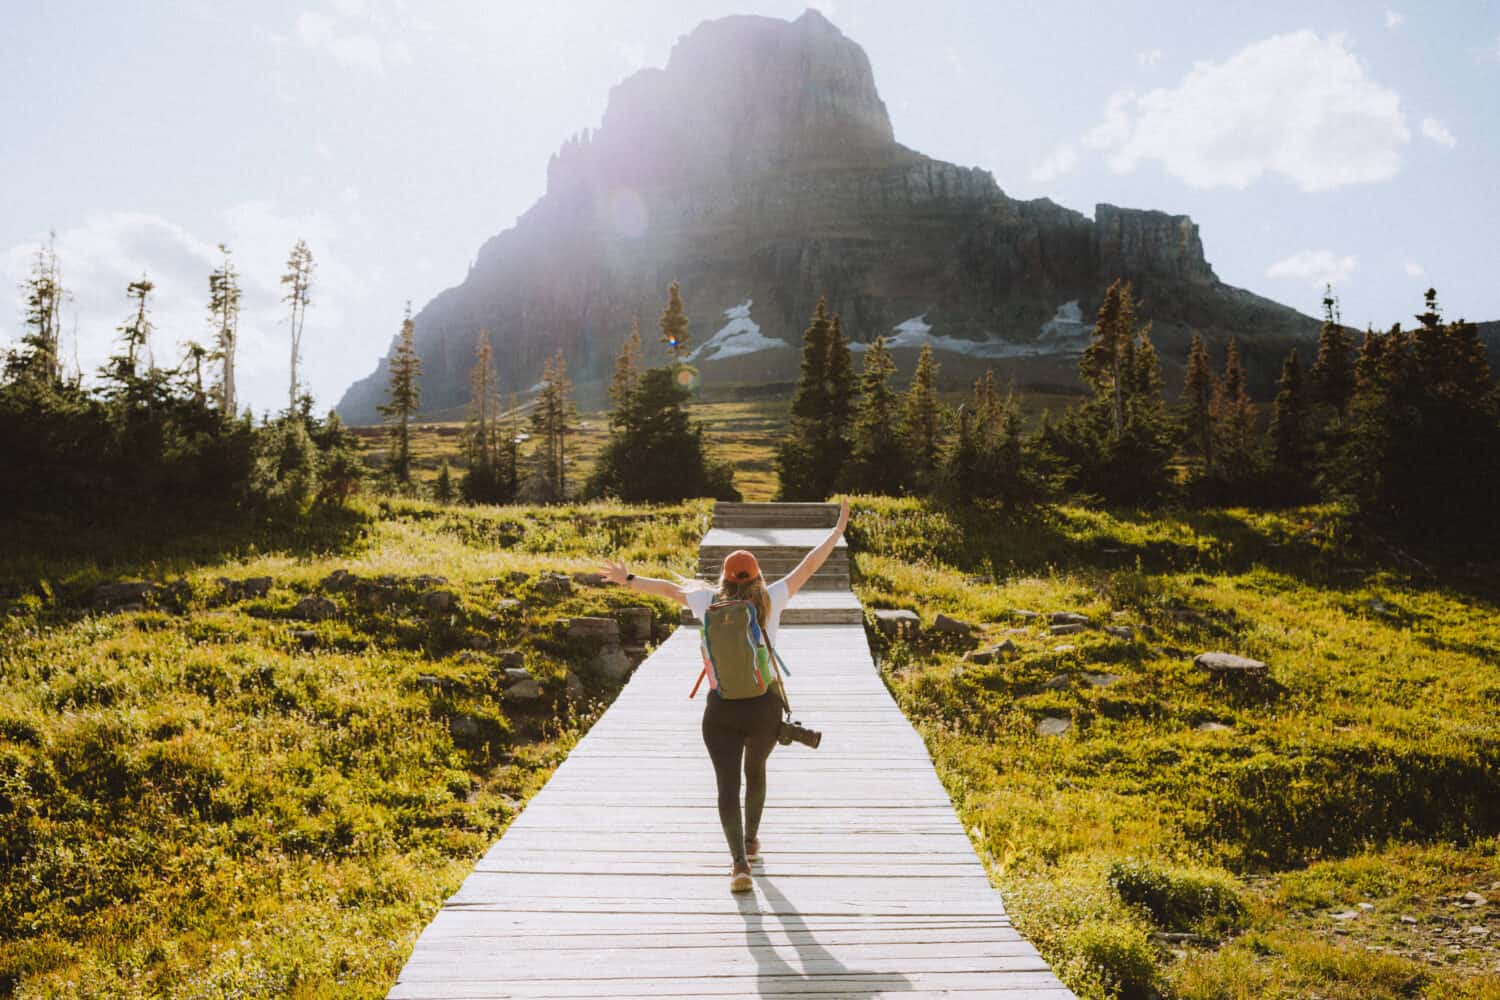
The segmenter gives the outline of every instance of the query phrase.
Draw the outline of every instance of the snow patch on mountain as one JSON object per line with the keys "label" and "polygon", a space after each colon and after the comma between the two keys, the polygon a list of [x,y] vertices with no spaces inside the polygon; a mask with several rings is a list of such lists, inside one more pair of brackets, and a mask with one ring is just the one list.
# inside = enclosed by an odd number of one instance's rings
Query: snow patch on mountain
{"label": "snow patch on mountain", "polygon": [[714,361],[765,350],[790,347],[785,342],[764,336],[759,326],[751,319],[750,312],[753,300],[747,300],[724,311],[725,325],[687,357],[689,361],[697,360]]}
{"label": "snow patch on mountain", "polygon": [[[984,340],[972,340],[933,334],[925,313],[905,320],[893,327],[893,334],[884,338],[887,348],[918,349],[927,344],[935,350],[993,359],[1040,356],[1064,352],[1073,346],[1059,342],[1074,337],[1073,328],[1082,329],[1080,309],[1076,301],[1060,306],[1054,319],[1042,328],[1042,335],[1049,343],[1020,343],[992,335]],[[850,344],[852,351],[863,351],[870,345],[863,343]],[[1057,331],[1049,335],[1049,328]]]}

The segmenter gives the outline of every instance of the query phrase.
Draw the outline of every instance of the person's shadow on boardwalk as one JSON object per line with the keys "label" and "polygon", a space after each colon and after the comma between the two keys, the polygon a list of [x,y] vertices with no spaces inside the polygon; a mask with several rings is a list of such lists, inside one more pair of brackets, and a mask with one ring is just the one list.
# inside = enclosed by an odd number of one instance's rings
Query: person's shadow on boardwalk
{"label": "person's shadow on boardwalk", "polygon": [[[757,965],[757,990],[762,995],[782,995],[805,992],[797,987],[827,982],[831,979],[849,979],[836,991],[840,997],[856,998],[913,991],[910,979],[899,973],[874,972],[846,967],[816,940],[798,912],[767,876],[759,874],[754,881],[774,910],[772,914],[761,914],[756,896],[748,893],[737,898],[738,909],[745,922],[746,945]],[[797,953],[802,968],[793,967],[781,957],[765,927],[767,918],[778,921]],[[802,970],[813,965],[825,967],[811,973]]]}

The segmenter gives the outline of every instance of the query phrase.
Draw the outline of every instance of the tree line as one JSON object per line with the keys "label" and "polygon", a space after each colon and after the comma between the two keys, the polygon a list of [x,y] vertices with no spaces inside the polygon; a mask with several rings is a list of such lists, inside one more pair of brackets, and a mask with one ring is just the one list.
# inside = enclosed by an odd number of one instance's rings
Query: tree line
{"label": "tree line", "polygon": [[1027,431],[1014,393],[1000,391],[991,372],[975,382],[970,397],[954,409],[938,399],[936,360],[925,345],[904,393],[891,388],[895,367],[883,337],[866,346],[858,374],[838,317],[820,300],[803,335],[801,367],[791,407],[791,427],[776,451],[780,500],[822,500],[838,492],[936,496],[955,502],[1015,510],[1064,498],[1115,505],[1287,505],[1330,500],[1408,536],[1496,536],[1490,512],[1500,480],[1500,398],[1475,324],[1444,321],[1432,289],[1413,329],[1367,330],[1356,348],[1329,291],[1315,357],[1308,368],[1295,348],[1285,358],[1274,398],[1266,408],[1251,400],[1237,339],[1231,339],[1217,373],[1201,336],[1191,338],[1181,399],[1169,403],[1150,323],[1138,321],[1130,283],[1118,280],[1107,290],[1078,370],[1088,393],[1080,403]]}
{"label": "tree line", "polygon": [[160,513],[301,515],[317,505],[340,505],[359,487],[361,470],[353,438],[334,413],[315,417],[311,395],[302,391],[297,368],[316,261],[304,240],[296,241],[282,277],[291,336],[290,388],[287,409],[258,423],[248,409],[240,410],[235,376],[242,288],[228,247],[219,245],[221,260],[207,278],[208,344],[188,339],[176,364],[158,363],[151,306],[155,284],[146,274],[127,285],[125,317],[116,330],[116,350],[98,370],[94,385],[85,386],[81,367],[67,373],[62,357],[61,314],[68,297],[54,243],[40,247],[21,286],[25,307],[22,338],[5,353],[0,374],[0,447],[8,473],[0,483],[0,508],[9,513],[92,515],[97,523],[127,524],[144,510]]}

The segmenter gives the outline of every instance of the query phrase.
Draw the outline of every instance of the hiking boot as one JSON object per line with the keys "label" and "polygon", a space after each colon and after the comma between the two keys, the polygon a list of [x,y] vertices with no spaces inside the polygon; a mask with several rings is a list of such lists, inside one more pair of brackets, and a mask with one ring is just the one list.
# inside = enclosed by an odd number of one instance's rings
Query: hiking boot
{"label": "hiking boot", "polygon": [[748,861],[757,861],[761,859],[760,850],[760,843],[758,837],[749,839],[745,841],[746,853],[746,857]]}
{"label": "hiking boot", "polygon": [[753,879],[748,861],[736,861],[733,866],[730,886],[731,892],[741,892],[751,890],[753,886]]}

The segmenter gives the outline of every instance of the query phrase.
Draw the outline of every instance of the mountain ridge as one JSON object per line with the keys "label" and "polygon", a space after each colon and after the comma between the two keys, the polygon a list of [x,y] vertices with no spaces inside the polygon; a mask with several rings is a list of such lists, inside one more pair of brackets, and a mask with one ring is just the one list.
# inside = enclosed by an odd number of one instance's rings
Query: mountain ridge
{"label": "mountain ridge", "polygon": [[[535,383],[545,357],[561,348],[576,381],[601,378],[636,317],[649,344],[670,281],[680,280],[705,385],[794,379],[801,331],[818,298],[824,298],[857,344],[884,335],[897,342],[897,361],[930,342],[950,378],[966,379],[992,365],[1019,381],[1066,382],[1104,289],[1116,276],[1131,279],[1172,377],[1193,330],[1217,345],[1238,334],[1258,384],[1265,389],[1289,346],[1308,342],[1318,323],[1286,306],[1220,282],[1206,258],[1197,225],[1188,216],[1098,203],[1092,218],[1045,198],[1023,201],[1008,197],[988,171],[929,158],[897,142],[866,53],[821,14],[811,10],[792,22],[746,14],[703,22],[676,43],[664,67],[642,69],[611,88],[601,125],[570,138],[549,160],[546,193],[507,229],[483,243],[464,281],[434,297],[414,318],[424,367],[423,406],[434,412],[463,405],[478,330],[487,329],[497,350],[501,391],[526,391]],[[372,422],[384,392],[386,361],[349,389],[337,409],[350,423]]]}

